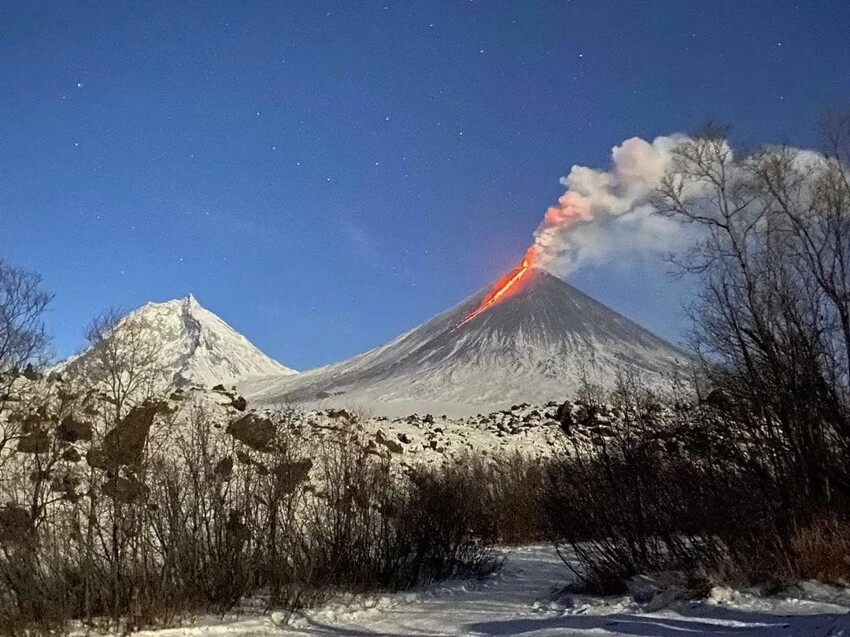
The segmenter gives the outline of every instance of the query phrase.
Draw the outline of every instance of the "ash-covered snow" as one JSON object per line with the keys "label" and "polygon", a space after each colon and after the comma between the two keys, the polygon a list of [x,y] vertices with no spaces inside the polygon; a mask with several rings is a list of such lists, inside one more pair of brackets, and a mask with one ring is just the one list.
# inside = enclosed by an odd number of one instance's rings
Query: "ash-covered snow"
{"label": "ash-covered snow", "polygon": [[[193,295],[161,303],[149,303],[127,315],[113,330],[117,332],[131,325],[144,331],[146,337],[158,350],[156,365],[161,371],[162,388],[196,385],[209,387],[219,384],[231,385],[253,377],[287,377],[297,373],[266,355],[229,325],[213,313],[201,306]],[[84,351],[57,366],[56,371],[72,373],[86,358],[88,351]]]}
{"label": "ash-covered snow", "polygon": [[240,384],[239,390],[254,404],[298,403],[318,407],[360,407],[376,414],[401,415],[417,411],[466,415],[503,408],[517,402],[541,403],[573,396],[584,379],[608,389],[612,387],[619,372],[637,373],[651,385],[669,386],[673,377],[685,370],[687,358],[683,352],[547,272],[535,268],[524,278],[521,289],[468,322],[460,325],[490,291],[486,289],[387,344],[343,362],[287,378],[266,378]]}

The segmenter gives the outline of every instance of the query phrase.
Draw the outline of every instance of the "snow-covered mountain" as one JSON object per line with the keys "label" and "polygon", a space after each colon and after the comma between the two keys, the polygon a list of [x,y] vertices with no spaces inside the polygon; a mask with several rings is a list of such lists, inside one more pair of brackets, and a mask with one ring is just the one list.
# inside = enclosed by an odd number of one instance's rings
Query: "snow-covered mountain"
{"label": "snow-covered mountain", "polygon": [[[104,339],[108,347],[127,350],[127,354],[146,365],[152,361],[158,377],[157,384],[162,388],[195,385],[210,387],[219,384],[231,385],[252,377],[269,376],[284,377],[297,374],[266,355],[220,318],[200,305],[193,295],[161,303],[149,303],[125,316]],[[55,369],[70,376],[82,371],[95,356],[90,348],[62,363]]]}
{"label": "snow-covered mountain", "polygon": [[653,385],[668,385],[674,375],[684,369],[687,357],[675,347],[542,269],[531,268],[516,288],[471,320],[466,319],[493,293],[491,287],[386,344],[349,360],[287,378],[271,378],[242,383],[238,389],[253,403],[268,405],[291,403],[362,408],[376,414],[396,415],[415,411],[461,415],[503,408],[519,402],[539,403],[573,397],[584,378],[610,389],[620,371],[636,372]]}

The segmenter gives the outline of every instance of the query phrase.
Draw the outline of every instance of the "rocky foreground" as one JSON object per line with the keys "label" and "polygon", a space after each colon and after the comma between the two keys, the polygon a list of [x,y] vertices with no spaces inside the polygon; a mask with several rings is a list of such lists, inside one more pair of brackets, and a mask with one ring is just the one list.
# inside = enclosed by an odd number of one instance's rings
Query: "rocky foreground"
{"label": "rocky foreground", "polygon": [[[15,440],[11,448],[20,453],[46,453],[56,441],[66,447],[62,462],[78,462],[84,459],[93,466],[107,462],[99,458],[112,430],[125,429],[120,446],[127,452],[128,430],[134,426],[140,429],[135,437],[142,446],[147,436],[162,441],[193,426],[200,418],[212,423],[216,431],[261,454],[281,428],[299,441],[302,452],[309,456],[311,449],[318,450],[341,433],[355,433],[373,454],[394,459],[404,465],[437,464],[471,454],[495,458],[518,454],[531,458],[543,458],[577,449],[590,451],[607,443],[622,424],[622,414],[615,408],[575,401],[551,402],[543,405],[517,404],[506,410],[460,418],[431,414],[414,414],[404,417],[392,418],[333,408],[302,411],[294,409],[254,410],[235,390],[219,385],[213,388],[192,387],[172,391],[148,402],[146,411],[136,409],[124,414],[120,425],[115,424],[115,401],[108,392],[76,389],[56,373],[46,377],[28,373],[17,378],[11,391],[0,397],[0,421]],[[659,428],[655,435],[661,444],[677,444],[668,440],[663,425],[672,410],[657,406]],[[104,439],[95,445],[91,440]]]}

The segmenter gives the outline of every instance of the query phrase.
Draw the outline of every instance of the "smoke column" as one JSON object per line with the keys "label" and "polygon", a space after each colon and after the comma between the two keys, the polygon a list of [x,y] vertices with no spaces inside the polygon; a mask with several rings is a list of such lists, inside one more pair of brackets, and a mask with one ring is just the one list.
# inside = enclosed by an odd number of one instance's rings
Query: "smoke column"
{"label": "smoke column", "polygon": [[559,199],[557,204],[549,208],[534,235],[534,243],[527,254],[535,265],[561,275],[568,275],[582,264],[607,262],[615,254],[619,258],[649,251],[664,252],[677,248],[684,239],[681,225],[670,219],[653,214],[648,198],[672,162],[671,150],[687,138],[681,136],[657,137],[652,143],[636,137],[629,139],[612,149],[612,164],[609,172],[574,165],[568,175],[559,181],[567,190]]}

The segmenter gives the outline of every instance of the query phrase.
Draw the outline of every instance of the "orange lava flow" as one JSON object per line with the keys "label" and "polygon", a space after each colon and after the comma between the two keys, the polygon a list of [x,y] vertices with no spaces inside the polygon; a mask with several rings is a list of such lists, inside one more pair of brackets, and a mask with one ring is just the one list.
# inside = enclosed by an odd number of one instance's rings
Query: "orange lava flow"
{"label": "orange lava flow", "polygon": [[491,292],[482,302],[477,309],[472,312],[462,321],[457,325],[459,327],[474,319],[493,305],[503,299],[509,291],[516,288],[518,284],[532,267],[533,252],[530,250],[523,259],[520,265],[496,284]]}

